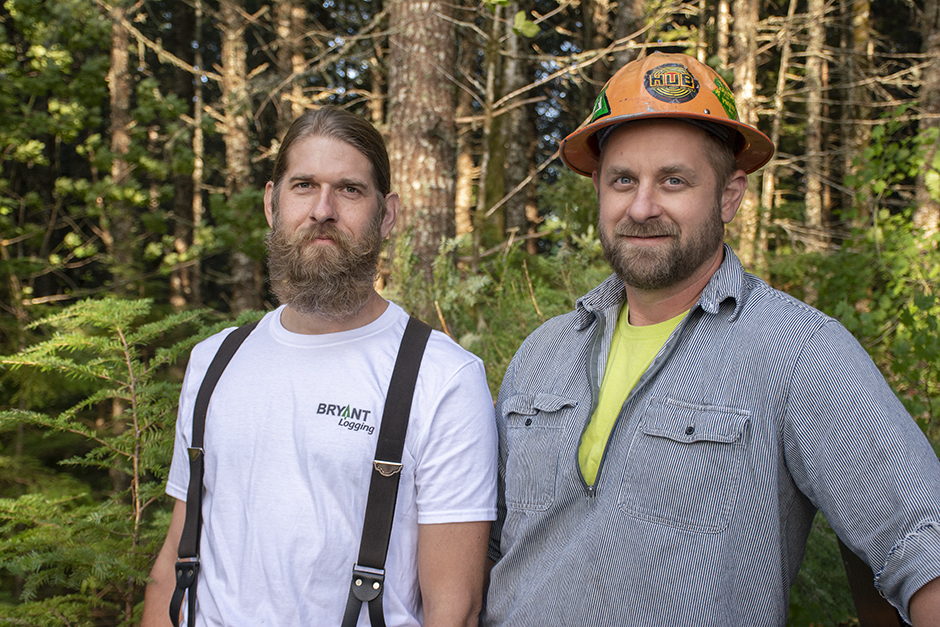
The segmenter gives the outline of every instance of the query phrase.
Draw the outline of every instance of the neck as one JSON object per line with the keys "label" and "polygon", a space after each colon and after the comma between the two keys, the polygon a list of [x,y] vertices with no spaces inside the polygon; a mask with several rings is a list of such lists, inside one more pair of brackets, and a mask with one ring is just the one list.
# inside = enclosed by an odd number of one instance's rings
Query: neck
{"label": "neck", "polygon": [[698,301],[703,291],[723,261],[724,254],[723,247],[709,263],[704,264],[689,278],[673,286],[659,290],[643,290],[624,284],[629,306],[629,323],[634,326],[643,326],[660,323],[672,319],[693,307]]}
{"label": "neck", "polygon": [[378,319],[388,307],[388,302],[373,290],[365,304],[358,312],[349,317],[339,320],[328,319],[316,314],[305,314],[297,311],[289,305],[283,310],[280,318],[282,326],[289,331],[294,333],[316,335],[341,332],[363,327]]}

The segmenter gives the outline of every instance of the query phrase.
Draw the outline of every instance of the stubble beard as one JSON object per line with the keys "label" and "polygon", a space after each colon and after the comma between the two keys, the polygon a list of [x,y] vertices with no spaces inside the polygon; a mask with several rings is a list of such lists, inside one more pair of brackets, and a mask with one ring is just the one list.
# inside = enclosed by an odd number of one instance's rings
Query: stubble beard
{"label": "stubble beard", "polygon": [[[645,291],[657,291],[669,288],[689,278],[711,258],[722,244],[724,235],[724,226],[720,216],[720,208],[716,206],[712,211],[713,217],[700,232],[690,234],[687,242],[682,242],[682,230],[674,223],[660,220],[640,223],[627,216],[615,225],[612,236],[603,229],[599,229],[601,242],[605,257],[618,277],[628,286]],[[669,242],[655,247],[633,246],[618,236],[648,237],[665,236],[670,238]]]}
{"label": "stubble beard", "polygon": [[[272,290],[280,303],[288,305],[299,313],[307,315],[316,315],[330,321],[340,321],[348,319],[361,311],[373,293],[382,244],[381,228],[382,212],[377,210],[376,215],[361,239],[357,240],[340,231],[331,223],[316,223],[288,234],[275,215],[273,228],[266,236],[269,274]],[[312,243],[317,237],[328,236],[334,245],[322,245]]]}

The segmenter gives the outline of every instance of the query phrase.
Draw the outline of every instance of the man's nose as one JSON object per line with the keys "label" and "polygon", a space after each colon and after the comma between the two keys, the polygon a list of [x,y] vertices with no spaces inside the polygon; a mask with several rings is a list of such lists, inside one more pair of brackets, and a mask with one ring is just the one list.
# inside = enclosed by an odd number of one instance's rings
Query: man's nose
{"label": "man's nose", "polygon": [[654,188],[652,184],[640,184],[630,203],[625,213],[637,222],[642,222],[659,217],[662,213],[662,209],[660,205]]}
{"label": "man's nose", "polygon": [[321,223],[336,220],[336,213],[334,205],[333,189],[325,185],[320,188],[320,192],[314,201],[310,211],[310,217],[316,222]]}

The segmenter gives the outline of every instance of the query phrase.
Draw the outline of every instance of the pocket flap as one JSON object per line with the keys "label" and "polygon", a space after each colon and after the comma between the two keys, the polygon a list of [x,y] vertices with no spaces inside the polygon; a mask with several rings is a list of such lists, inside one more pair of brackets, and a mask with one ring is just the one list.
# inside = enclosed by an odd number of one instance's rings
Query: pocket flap
{"label": "pocket flap", "polygon": [[643,428],[644,433],[655,436],[665,437],[677,442],[690,443],[701,441],[724,443],[733,443],[740,440],[749,420],[749,412],[726,407],[698,405],[670,399],[651,399],[650,405]]}
{"label": "pocket flap", "polygon": [[507,415],[512,413],[529,416],[534,415],[538,412],[554,412],[564,407],[573,407],[577,405],[576,401],[560,396],[549,394],[541,393],[534,395],[515,395],[507,399],[503,405],[503,410]]}

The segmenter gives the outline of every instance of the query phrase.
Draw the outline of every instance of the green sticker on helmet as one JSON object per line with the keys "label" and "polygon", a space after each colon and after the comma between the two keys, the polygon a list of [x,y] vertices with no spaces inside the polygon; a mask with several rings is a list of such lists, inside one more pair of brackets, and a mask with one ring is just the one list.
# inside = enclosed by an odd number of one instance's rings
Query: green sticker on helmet
{"label": "green sticker on helmet", "polygon": [[738,116],[733,93],[727,85],[718,76],[714,80],[717,87],[713,92],[718,99],[728,116],[731,120],[738,121]]}
{"label": "green sticker on helmet", "polygon": [[590,121],[593,122],[599,118],[610,114],[611,112],[608,100],[606,96],[607,85],[606,84],[595,101]]}

